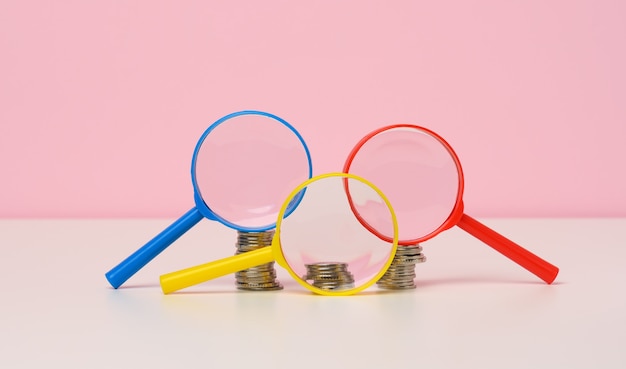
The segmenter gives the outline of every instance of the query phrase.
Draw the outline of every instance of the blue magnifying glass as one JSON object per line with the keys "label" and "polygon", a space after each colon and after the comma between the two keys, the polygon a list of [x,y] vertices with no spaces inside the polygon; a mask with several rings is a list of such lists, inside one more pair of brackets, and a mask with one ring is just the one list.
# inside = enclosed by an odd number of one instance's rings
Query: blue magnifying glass
{"label": "blue magnifying glass", "polygon": [[[195,206],[164,230],[104,275],[114,288],[119,287],[171,244],[205,217],[242,232],[263,232],[274,228],[282,204],[294,187],[312,177],[312,163],[309,150],[302,136],[290,123],[275,115],[260,111],[247,110],[232,113],[221,118],[208,127],[200,138],[193,153],[191,169]],[[304,195],[304,191],[292,200],[284,216],[289,215],[298,205]]]}

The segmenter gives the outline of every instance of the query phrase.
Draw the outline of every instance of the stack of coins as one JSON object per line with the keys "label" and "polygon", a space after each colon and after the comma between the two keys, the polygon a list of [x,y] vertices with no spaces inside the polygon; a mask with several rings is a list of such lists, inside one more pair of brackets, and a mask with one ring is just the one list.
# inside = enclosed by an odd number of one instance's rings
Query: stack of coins
{"label": "stack of coins", "polygon": [[323,263],[305,264],[308,273],[303,278],[304,280],[313,281],[312,285],[321,289],[328,290],[336,290],[354,288],[354,276],[349,272],[347,263],[327,262],[321,262]]}
{"label": "stack of coins", "polygon": [[426,257],[422,253],[422,247],[418,244],[414,245],[404,246],[398,246],[396,254],[389,268],[386,272],[377,282],[378,288],[391,289],[411,289],[416,288],[414,280],[416,276],[415,271],[415,265],[426,261]]}
{"label": "stack of coins", "polygon": [[[237,288],[241,290],[256,291],[272,291],[284,288],[276,279],[276,271],[274,267],[274,262],[265,264],[240,271],[235,273],[236,283]],[[261,248],[270,246],[274,234],[273,230],[262,232],[244,232],[238,231],[237,245],[236,255]]]}

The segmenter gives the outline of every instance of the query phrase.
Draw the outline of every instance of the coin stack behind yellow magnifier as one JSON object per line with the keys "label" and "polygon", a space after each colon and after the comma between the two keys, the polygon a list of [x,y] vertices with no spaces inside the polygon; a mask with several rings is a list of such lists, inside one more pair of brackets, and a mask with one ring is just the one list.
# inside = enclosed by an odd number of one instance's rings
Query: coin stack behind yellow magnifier
{"label": "coin stack behind yellow magnifier", "polygon": [[[284,287],[276,279],[276,271],[273,262],[268,263],[235,272],[236,285],[237,289],[251,291],[271,291],[280,290]],[[274,235],[274,230],[260,232],[249,232],[237,231],[236,255],[270,246]]]}

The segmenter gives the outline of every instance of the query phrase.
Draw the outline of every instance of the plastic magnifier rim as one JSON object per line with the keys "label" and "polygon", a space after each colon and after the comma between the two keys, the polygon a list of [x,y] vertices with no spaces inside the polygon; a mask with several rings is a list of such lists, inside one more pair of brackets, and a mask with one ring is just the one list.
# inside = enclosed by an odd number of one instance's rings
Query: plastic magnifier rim
{"label": "plastic magnifier rim", "polygon": [[[430,129],[421,126],[410,124],[394,124],[379,128],[365,135],[352,149],[347,158],[343,168],[343,173],[350,173],[350,168],[355,158],[362,147],[374,137],[384,132],[400,128],[414,129],[430,136],[437,140],[447,150],[454,162],[458,173],[458,188],[455,203],[446,219],[435,229],[429,233],[423,236],[411,239],[402,239],[398,241],[398,245],[405,246],[413,245],[431,239],[443,231],[456,225],[463,214],[463,208],[464,176],[462,167],[459,159],[456,153],[445,139]],[[351,200],[351,196],[348,196],[351,209],[361,224],[378,237],[391,243],[391,239],[389,236],[382,234],[368,224],[361,216]],[[346,184],[346,191],[349,191]]]}
{"label": "plastic magnifier rim", "polygon": [[[232,256],[218,260],[169,273],[160,276],[160,282],[163,293],[167,294],[242,270],[274,261],[289,272],[292,278],[308,290],[321,295],[332,295],[337,296],[354,294],[367,288],[380,279],[390,266],[396,253],[398,245],[398,226],[396,214],[390,202],[380,189],[367,180],[355,174],[334,172],[319,175],[309,179],[298,186],[291,192],[281,207],[276,224],[276,230],[270,246]],[[324,290],[311,285],[304,281],[292,268],[287,261],[282,249],[280,237],[284,215],[292,199],[314,182],[331,177],[339,177],[357,180],[363,183],[375,192],[384,202],[391,216],[394,237],[393,237],[389,256],[377,274],[369,280],[354,288],[343,290]]]}
{"label": "plastic magnifier rim", "polygon": [[[261,232],[274,229],[276,223],[273,223],[257,227],[241,226],[224,218],[214,211],[211,208],[202,197],[196,174],[196,167],[197,159],[203,144],[209,134],[222,124],[233,118],[246,115],[256,115],[266,117],[274,120],[286,127],[296,136],[304,149],[308,165],[308,178],[311,178],[313,173],[311,156],[310,151],[303,137],[294,126],[282,118],[267,112],[255,110],[243,110],[228,114],[217,120],[206,129],[200,137],[194,149],[191,166],[191,177],[196,207],[201,214],[208,219],[215,220],[230,228],[244,232]],[[304,194],[303,192],[296,200],[296,202],[291,204],[285,216],[287,216],[296,209]]]}
{"label": "plastic magnifier rim", "polygon": [[[332,173],[321,174],[307,180],[294,189],[289,195],[281,208],[276,224],[276,228],[271,245],[275,261],[289,273],[300,285],[313,292],[321,295],[330,296],[345,296],[354,294],[364,290],[371,286],[383,276],[390,266],[397,251],[399,234],[397,218],[395,212],[391,203],[384,193],[370,181],[360,176],[344,172],[330,172]],[[339,177],[356,180],[364,184],[374,190],[378,196],[382,199],[390,212],[393,229],[393,237],[388,240],[392,243],[390,255],[379,272],[369,280],[358,286],[350,289],[342,290],[327,290],[316,287],[303,280],[292,268],[287,261],[283,252],[280,237],[281,230],[285,212],[289,203],[300,191],[305,190],[308,186],[317,181],[334,177]],[[370,233],[372,227],[368,224]],[[352,206],[352,201],[350,200],[350,206]],[[350,198],[348,193],[345,194]]]}

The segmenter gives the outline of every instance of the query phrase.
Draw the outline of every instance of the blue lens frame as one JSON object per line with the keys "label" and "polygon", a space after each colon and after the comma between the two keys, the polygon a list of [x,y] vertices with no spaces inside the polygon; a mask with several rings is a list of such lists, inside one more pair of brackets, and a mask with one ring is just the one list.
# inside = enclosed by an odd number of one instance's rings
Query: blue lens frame
{"label": "blue lens frame", "polygon": [[[304,149],[306,154],[309,168],[308,171],[308,178],[312,178],[312,161],[309,149],[300,133],[289,123],[285,120],[273,114],[261,111],[251,110],[245,110],[232,113],[221,118],[207,128],[200,138],[194,150],[191,167],[191,175],[194,193],[194,198],[196,207],[201,214],[208,219],[217,221],[229,227],[239,231],[248,232],[260,232],[269,230],[275,228],[277,222],[259,227],[244,227],[228,221],[212,210],[201,197],[196,176],[196,164],[198,155],[205,140],[208,135],[221,124],[232,118],[245,115],[258,115],[270,118],[279,122],[289,129],[298,138]],[[301,201],[306,189],[295,197],[285,213],[285,217],[292,213]]]}

